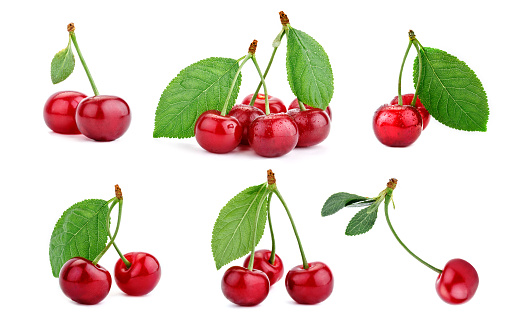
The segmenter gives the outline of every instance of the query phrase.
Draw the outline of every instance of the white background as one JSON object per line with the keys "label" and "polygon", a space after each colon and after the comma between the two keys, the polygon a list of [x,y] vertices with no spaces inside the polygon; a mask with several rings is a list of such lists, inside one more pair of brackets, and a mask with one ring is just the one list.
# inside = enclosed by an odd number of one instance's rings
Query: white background
{"label": "white background", "polygon": [[[521,1],[359,1],[301,1],[146,1],[34,1],[2,2],[0,11],[1,177],[1,322],[10,326],[47,325],[85,327],[104,326],[257,326],[346,326],[465,327],[492,326],[517,327],[525,325],[526,264],[525,161],[526,84],[524,11]],[[334,71],[333,124],[331,134],[323,144],[307,149],[297,149],[281,158],[265,159],[246,149],[223,155],[208,154],[193,140],[153,139],[154,113],[162,91],[181,69],[203,58],[214,56],[241,58],[254,38],[259,40],[257,57],[264,68],[272,50],[271,43],[281,27],[277,13],[282,9],[288,14],[292,26],[310,34],[325,47]],[[211,232],[218,212],[229,199],[244,188],[264,182],[269,167],[276,173],[277,183],[296,220],[308,260],[326,262],[334,272],[335,290],[328,300],[316,306],[302,306],[292,302],[280,280],[263,303],[253,308],[238,308],[223,297],[219,283],[226,267],[216,271],[210,247]],[[111,199],[116,182],[122,187],[125,199],[123,218],[117,242],[122,251],[148,251],[160,259],[163,275],[158,287],[146,297],[127,297],[114,285],[107,299],[95,306],[80,306],[64,296],[51,272],[48,255],[49,239],[56,221],[71,204],[89,198]],[[396,95],[399,66],[408,42],[407,30],[413,29],[423,45],[440,48],[465,61],[479,75],[489,98],[490,116],[487,133],[455,131],[433,120],[415,144],[402,150],[385,147],[376,140],[370,124],[373,112]],[[43,104],[52,93],[62,90],[77,90],[91,95],[90,86],[78,59],[73,75],[59,85],[52,85],[49,75],[51,58],[67,45],[66,24],[75,22],[77,39],[101,94],[119,95],[131,105],[132,123],[127,133],[115,142],[97,143],[80,136],[57,135],[49,130],[42,119]],[[404,242],[418,255],[441,269],[449,259],[461,257],[472,263],[479,273],[480,285],[474,298],[465,305],[453,306],[441,302],[434,289],[436,274],[410,257],[392,237],[381,209],[377,223],[365,236],[345,237],[346,224],[357,210],[350,208],[323,219],[319,212],[328,195],[341,191],[374,197],[391,177],[399,179],[391,221]],[[272,209],[279,253],[287,269],[302,263],[287,219],[275,199]],[[293,97],[285,76],[285,41],[268,76],[269,93],[289,103]],[[258,81],[255,69],[250,64],[243,69],[243,81],[238,101],[254,90]],[[99,263],[111,271],[118,255],[111,249]],[[403,92],[412,92],[410,63],[404,73]],[[267,231],[258,248],[271,247]]]}

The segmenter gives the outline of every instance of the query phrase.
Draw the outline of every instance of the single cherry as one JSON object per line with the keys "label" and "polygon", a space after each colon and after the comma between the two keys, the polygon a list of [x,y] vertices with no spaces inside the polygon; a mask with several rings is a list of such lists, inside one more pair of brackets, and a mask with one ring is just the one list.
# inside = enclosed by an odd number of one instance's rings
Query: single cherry
{"label": "single cherry", "polygon": [[266,157],[278,157],[286,154],[295,148],[298,142],[299,134],[298,126],[290,115],[283,113],[279,113],[277,114],[270,114],[256,118],[250,126],[249,129],[248,139],[251,146],[257,154]]}
{"label": "single cherry", "polygon": [[62,91],[52,94],[47,100],[44,106],[44,119],[47,126],[54,132],[62,134],[79,134],[81,133],[78,128],[75,119],[78,104],[88,96],[82,93],[74,91]]}
{"label": "single cherry", "polygon": [[333,276],[331,271],[327,265],[321,262],[313,262],[308,264],[310,268],[304,269],[302,265],[296,266],[290,270],[286,276],[285,282],[288,293],[297,303],[304,304],[317,304],[327,299],[332,292],[334,284]]}
{"label": "single cherry", "polygon": [[199,145],[206,150],[213,153],[227,153],[235,149],[240,144],[242,137],[242,126],[236,117],[226,116],[222,116],[218,110],[208,110],[201,114],[198,118],[195,124],[195,133],[196,139]]}
{"label": "single cherry", "polygon": [[81,133],[87,137],[97,141],[112,141],[122,136],[127,130],[130,124],[131,118],[130,110],[128,104],[122,99],[116,96],[99,95],[97,96],[89,97],[80,102],[77,108],[76,121],[78,127]]}
{"label": "single cherry", "polygon": [[406,105],[401,106],[397,105],[392,105],[384,104],[375,113],[373,119],[373,130],[378,140],[386,146],[395,147],[407,147],[417,140],[421,133],[422,129],[422,118],[417,109],[414,107]]}
{"label": "single cherry", "polygon": [[242,128],[242,135],[241,144],[249,145],[248,138],[248,132],[250,124],[258,117],[266,114],[260,109],[256,107],[244,104],[237,104],[233,106],[228,115],[237,118]]}
{"label": "single cherry", "polygon": [[[423,122],[423,130],[426,128],[430,120],[430,115],[429,113],[423,105],[420,100],[418,96],[414,107],[418,110],[421,115]],[[411,105],[412,99],[413,101],[414,94],[404,94],[406,95],[402,95],[403,106],[404,105]],[[397,96],[391,101],[390,105],[397,105],[398,103],[398,96]]]}
{"label": "single cherry", "polygon": [[[253,268],[261,271],[265,273],[269,279],[270,284],[271,286],[279,280],[280,280],[283,275],[284,271],[283,263],[279,256],[275,254],[274,264],[270,264],[271,250],[259,250],[255,252]],[[250,255],[246,257],[244,262],[243,267],[247,268],[249,264],[250,260]]]}
{"label": "single cherry", "polygon": [[262,302],[267,296],[269,292],[270,286],[269,280],[267,276],[264,272],[257,270],[251,270],[239,266],[235,266],[228,269],[224,274],[221,285],[222,291],[226,298],[230,301],[241,306],[253,306]]}
{"label": "single cherry", "polygon": [[299,137],[297,147],[309,147],[317,144],[325,140],[329,134],[330,131],[331,121],[326,112],[320,109],[309,109],[302,111],[298,108],[287,111],[287,113],[293,118],[299,129]]}
{"label": "single cherry", "polygon": [[74,301],[83,304],[92,305],[101,302],[108,294],[110,290],[112,281],[110,273],[105,269],[99,265],[95,265],[90,261],[84,258],[78,257],[74,257],[66,262],[61,269],[59,276],[59,283],[64,294]]}
{"label": "single cherry", "polygon": [[479,277],[474,267],[467,261],[460,259],[451,259],[445,266],[442,272],[438,277],[436,281],[436,291],[442,300],[450,304],[461,304],[470,300],[474,295],[477,289],[479,282]]}
{"label": "single cherry", "polygon": [[155,288],[159,281],[161,276],[161,269],[158,260],[150,254],[142,252],[133,252],[123,255],[131,264],[128,269],[122,259],[118,260],[115,266],[114,276],[118,287],[127,294],[133,296],[140,296],[145,295],[152,291]]}
{"label": "single cherry", "polygon": [[[299,108],[298,100],[296,97],[291,103],[288,108],[288,112],[289,111],[293,109]],[[326,112],[329,117],[330,120],[332,120],[332,114],[330,106],[327,106],[326,110],[323,112]],[[304,104],[305,108],[308,109],[317,109],[313,107],[306,104]]]}
{"label": "single cherry", "polygon": [[[268,95],[269,109],[270,107],[270,113],[286,113],[287,110],[283,102],[279,98]],[[255,102],[253,106],[258,108],[265,112],[265,94],[258,93],[257,97],[255,98]],[[249,104],[254,94],[250,94],[242,100],[242,104]]]}

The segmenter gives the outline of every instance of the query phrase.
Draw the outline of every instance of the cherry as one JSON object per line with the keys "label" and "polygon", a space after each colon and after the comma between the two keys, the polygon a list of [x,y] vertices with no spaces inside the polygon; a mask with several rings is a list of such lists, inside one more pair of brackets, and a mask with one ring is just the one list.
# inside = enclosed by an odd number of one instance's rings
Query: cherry
{"label": "cherry", "polygon": [[61,269],[59,276],[59,283],[64,294],[74,301],[83,304],[91,305],[96,304],[103,300],[109,293],[111,286],[111,277],[109,272],[99,265],[95,265],[90,261],[84,258],[78,257],[74,257],[66,262]]}
{"label": "cherry", "polygon": [[[296,97],[291,103],[288,108],[288,112],[289,111],[293,109],[299,108],[298,100]],[[331,120],[332,120],[332,115],[330,106],[327,106],[327,107],[325,111]],[[304,104],[305,108],[308,109],[317,109],[308,105]]]}
{"label": "cherry", "polygon": [[221,285],[222,291],[226,298],[230,301],[241,306],[253,306],[262,302],[267,296],[269,292],[270,286],[269,280],[267,276],[264,272],[257,270],[251,270],[238,266],[233,266],[227,270],[224,274]]}
{"label": "cherry", "polygon": [[332,292],[334,283],[332,273],[327,265],[321,262],[313,262],[308,264],[308,269],[304,269],[303,265],[296,266],[290,270],[286,276],[286,288],[290,296],[297,302],[301,304],[317,304],[327,299]]}
{"label": "cherry", "polygon": [[266,157],[277,157],[286,154],[295,148],[298,142],[299,134],[298,126],[290,115],[283,113],[278,113],[258,117],[250,124],[248,137],[249,143],[258,155]]}
{"label": "cherry", "polygon": [[222,116],[220,112],[216,110],[208,110],[201,114],[198,118],[195,124],[195,133],[196,139],[199,145],[206,150],[213,153],[226,153],[232,151],[240,144],[242,137],[242,126],[236,117],[226,116]]}
{"label": "cherry", "polygon": [[[265,273],[269,279],[270,284],[271,286],[279,280],[280,280],[283,275],[284,271],[283,263],[279,256],[275,254],[274,264],[270,264],[271,250],[259,250],[255,252],[253,268],[261,271]],[[249,264],[250,260],[250,255],[246,257],[244,262],[243,267],[247,268]]]}
{"label": "cherry", "polygon": [[89,97],[80,102],[77,108],[76,121],[78,127],[81,133],[87,137],[97,141],[112,141],[122,136],[127,130],[130,124],[131,118],[130,110],[128,104],[122,99],[116,96],[98,95],[97,96]]}
{"label": "cherry", "polygon": [[297,147],[309,147],[317,144],[325,140],[329,134],[330,130],[331,121],[328,115],[322,109],[309,109],[302,112],[299,108],[288,110],[288,114],[293,118],[299,129],[299,137]]}
{"label": "cherry", "polygon": [[421,133],[422,129],[422,118],[417,109],[414,107],[406,105],[401,106],[397,105],[392,105],[384,104],[375,113],[373,119],[373,130],[378,140],[386,146],[395,147],[407,147],[417,140]]}
{"label": "cherry", "polygon": [[248,132],[250,124],[258,117],[266,114],[260,109],[256,107],[244,104],[238,104],[233,106],[228,115],[237,118],[242,128],[242,135],[241,144],[249,145],[248,138]]}
{"label": "cherry", "polygon": [[132,296],[140,296],[145,295],[152,291],[155,288],[159,281],[161,276],[161,269],[158,260],[150,254],[142,252],[133,252],[123,255],[130,263],[131,265],[128,269],[122,259],[120,259],[116,262],[114,273],[117,286],[125,293]]}
{"label": "cherry", "polygon": [[[270,111],[270,113],[286,113],[287,110],[283,102],[279,98],[268,95],[268,99]],[[265,94],[258,93],[253,106],[258,108],[265,112]],[[250,94],[242,100],[242,104],[249,104],[254,94]]]}
{"label": "cherry", "polygon": [[466,261],[461,259],[451,259],[445,266],[442,272],[438,277],[436,281],[436,291],[442,300],[450,304],[461,304],[470,300],[474,295],[477,289],[479,282],[479,277],[474,267]]}
{"label": "cherry", "polygon": [[81,133],[78,128],[75,119],[76,110],[78,105],[88,95],[74,91],[62,91],[55,93],[48,98],[44,106],[44,119],[47,126],[54,132],[64,134],[79,134]]}
{"label": "cherry", "polygon": [[[422,104],[419,98],[420,97],[417,97],[415,106],[421,115],[423,122],[423,130],[426,128],[430,120],[430,115],[429,113]],[[406,95],[402,95],[403,106],[404,105],[411,105],[412,99],[413,101],[414,94],[404,94]],[[389,103],[392,105],[397,105],[398,103],[398,96],[397,96]]]}

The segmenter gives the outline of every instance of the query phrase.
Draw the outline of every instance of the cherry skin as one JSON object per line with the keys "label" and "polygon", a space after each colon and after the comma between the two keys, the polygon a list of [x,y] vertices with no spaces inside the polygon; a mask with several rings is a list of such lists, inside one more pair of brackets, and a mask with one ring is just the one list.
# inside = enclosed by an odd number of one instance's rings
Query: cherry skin
{"label": "cherry skin", "polygon": [[[430,115],[429,113],[422,104],[418,96],[416,102],[415,106],[417,110],[418,110],[422,117],[423,123],[423,130],[427,127],[430,120]],[[414,95],[415,94],[404,94],[406,95],[402,95],[403,105],[410,105],[413,99]],[[397,96],[391,101],[390,105],[397,105],[398,103],[398,96]]]}
{"label": "cherry skin", "polygon": [[[275,259],[274,264],[271,264],[269,260],[270,260],[271,252],[270,250],[259,250],[255,252],[253,268],[261,271],[265,273],[269,279],[269,281],[271,286],[281,279],[284,273],[284,269],[282,261],[279,256],[275,253]],[[247,268],[249,264],[250,260],[250,255],[246,257],[244,262],[243,267]]]}
{"label": "cherry skin", "polygon": [[79,134],[81,133],[78,128],[75,119],[78,104],[88,96],[82,93],[74,91],[62,91],[52,94],[47,100],[44,106],[44,119],[47,126],[54,132],[62,134]]}
{"label": "cherry skin", "polygon": [[131,114],[128,104],[122,99],[115,96],[100,95],[86,98],[80,102],[77,108],[76,121],[78,127],[81,133],[87,137],[97,141],[112,141],[122,136],[127,130],[131,121]]}
{"label": "cherry skin", "polygon": [[105,269],[99,265],[95,265],[90,261],[84,258],[78,257],[74,257],[66,262],[61,269],[59,276],[59,284],[64,294],[74,301],[81,304],[92,305],[101,302],[108,294],[110,290],[112,281],[110,273]]}
{"label": "cherry skin", "polygon": [[441,299],[447,303],[452,304],[461,304],[470,300],[474,295],[477,289],[479,282],[479,277],[474,267],[467,261],[460,259],[451,259],[445,266],[442,273],[438,277],[436,281],[436,290]]}
{"label": "cherry skin", "polygon": [[288,114],[293,118],[299,129],[299,139],[296,147],[309,147],[317,144],[325,140],[329,134],[330,131],[331,121],[326,112],[320,109],[307,109],[305,112],[297,108],[288,111]]}
{"label": "cherry skin", "polygon": [[145,295],[152,291],[155,288],[159,281],[161,276],[161,269],[158,260],[150,254],[142,252],[133,252],[123,255],[131,264],[128,269],[120,257],[115,266],[114,275],[117,286],[125,293],[132,296],[140,296]]}
{"label": "cherry skin", "polygon": [[267,296],[269,292],[270,286],[269,280],[266,274],[258,270],[249,270],[239,266],[235,266],[228,269],[224,274],[221,285],[222,291],[226,298],[230,301],[241,306],[253,306],[262,302]]}
{"label": "cherry skin", "polygon": [[298,142],[299,134],[298,126],[290,115],[283,113],[279,113],[262,116],[257,118],[250,124],[248,137],[249,143],[258,155],[266,157],[278,157],[286,154],[295,148]]}
{"label": "cherry skin", "polygon": [[201,147],[210,152],[215,153],[227,153],[235,149],[240,144],[242,137],[242,126],[236,117],[226,116],[222,116],[218,110],[208,110],[201,114],[196,121],[194,130],[197,142]]}
{"label": "cherry skin", "polygon": [[266,114],[260,109],[256,107],[243,104],[238,104],[233,106],[228,115],[237,118],[242,128],[242,135],[241,144],[248,145],[248,132],[250,124],[258,117]]}
{"label": "cherry skin", "polygon": [[[270,107],[270,113],[286,113],[287,110],[283,102],[279,98],[268,95],[269,109]],[[265,112],[265,95],[260,93],[259,93],[256,98],[253,106],[258,108]],[[242,100],[242,104],[249,104],[254,94],[250,94]]]}
{"label": "cherry skin", "polygon": [[333,276],[331,271],[327,265],[321,262],[308,263],[309,269],[304,269],[302,264],[291,269],[286,276],[285,282],[288,293],[297,303],[304,304],[317,304],[327,299],[332,292],[334,284]]}
{"label": "cherry skin", "polygon": [[375,112],[373,120],[373,130],[378,140],[384,145],[392,147],[406,147],[415,142],[420,135],[422,130],[422,118],[417,109],[414,107],[406,105],[401,106],[397,105],[392,105],[384,104]]}
{"label": "cherry skin", "polygon": [[[288,112],[289,111],[293,109],[299,108],[298,100],[296,97],[291,103],[288,108]],[[327,106],[326,110],[325,111],[329,117],[330,120],[332,120],[332,114],[330,106]],[[308,105],[304,104],[305,108],[308,109],[317,109]]]}

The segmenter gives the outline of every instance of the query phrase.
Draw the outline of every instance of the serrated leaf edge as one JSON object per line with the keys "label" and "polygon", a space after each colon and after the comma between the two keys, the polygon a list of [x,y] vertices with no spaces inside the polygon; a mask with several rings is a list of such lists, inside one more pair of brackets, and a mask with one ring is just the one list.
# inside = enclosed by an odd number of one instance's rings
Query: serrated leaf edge
{"label": "serrated leaf edge", "polygon": [[[63,81],[69,77],[72,73],[75,67],[75,57],[76,56],[72,55],[73,67],[72,71],[68,74],[62,79],[54,80],[54,77],[52,69],[52,64],[50,68],[50,73],[51,79],[53,84],[57,84]],[[52,63],[62,51],[67,50],[66,57],[71,51],[72,53],[71,46],[71,41],[69,41],[68,46],[55,54],[52,60]],[[63,61],[61,65],[61,69],[60,69],[62,72],[65,62],[65,61]]]}

